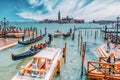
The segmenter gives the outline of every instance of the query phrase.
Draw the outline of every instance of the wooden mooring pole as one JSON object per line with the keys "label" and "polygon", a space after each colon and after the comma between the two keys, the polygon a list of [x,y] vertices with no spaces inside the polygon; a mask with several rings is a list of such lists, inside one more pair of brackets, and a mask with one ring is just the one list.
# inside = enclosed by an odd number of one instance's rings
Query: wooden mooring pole
{"label": "wooden mooring pole", "polygon": [[104,39],[107,39],[106,30],[107,32],[107,26],[105,26],[105,35]]}
{"label": "wooden mooring pole", "polygon": [[82,46],[83,40],[82,35],[80,38],[80,55],[81,57],[82,50]]}
{"label": "wooden mooring pole", "polygon": [[92,29],[91,31],[91,37],[92,35]]}
{"label": "wooden mooring pole", "polygon": [[35,31],[35,27],[33,30],[33,39],[34,37]]}
{"label": "wooden mooring pole", "polygon": [[80,40],[80,32],[79,30],[78,37],[78,52],[79,52]]}
{"label": "wooden mooring pole", "polygon": [[75,34],[75,30],[74,28],[72,36],[72,40],[74,40],[75,36],[74,38]]}
{"label": "wooden mooring pole", "polygon": [[74,27],[74,33],[75,31],[75,25]]}
{"label": "wooden mooring pole", "polygon": [[74,36],[75,36],[73,31],[72,36],[72,40],[74,40]]}
{"label": "wooden mooring pole", "polygon": [[95,37],[94,37],[96,41],[96,30],[95,32]]}
{"label": "wooden mooring pole", "polygon": [[40,28],[40,36],[42,36],[42,32]]}
{"label": "wooden mooring pole", "polygon": [[66,47],[67,43],[65,41],[65,48],[64,46],[63,51],[64,63],[66,63]]}
{"label": "wooden mooring pole", "polygon": [[47,28],[45,26],[45,34],[47,34]]}
{"label": "wooden mooring pole", "polygon": [[37,28],[35,28],[36,34],[36,38],[38,35]]}
{"label": "wooden mooring pole", "polygon": [[85,31],[85,37],[86,35],[86,29]]}
{"label": "wooden mooring pole", "polygon": [[80,31],[81,37],[82,35],[82,31]]}
{"label": "wooden mooring pole", "polygon": [[87,32],[87,40],[89,37],[89,29]]}
{"label": "wooden mooring pole", "polygon": [[85,53],[86,49],[86,41],[83,45],[82,43],[82,59],[81,72],[81,76],[83,76],[84,66]]}

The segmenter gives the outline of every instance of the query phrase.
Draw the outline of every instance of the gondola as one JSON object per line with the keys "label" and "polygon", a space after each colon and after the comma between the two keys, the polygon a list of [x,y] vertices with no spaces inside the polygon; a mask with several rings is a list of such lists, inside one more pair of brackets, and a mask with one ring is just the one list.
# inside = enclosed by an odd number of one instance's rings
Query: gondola
{"label": "gondola", "polygon": [[12,53],[11,52],[12,60],[18,60],[28,57],[32,56],[36,54],[42,50],[44,48],[48,46],[49,47],[51,43],[52,39],[52,37],[50,41],[50,38],[48,42],[45,43],[48,44],[44,46],[41,44],[41,46],[43,46],[42,48],[38,49],[37,50],[32,52],[32,51],[29,50],[23,53],[15,55]]}
{"label": "gondola", "polygon": [[72,34],[69,32],[65,33],[63,33],[63,36],[66,37],[70,36]]}
{"label": "gondola", "polygon": [[31,38],[30,40],[22,41],[18,41],[19,44],[26,45],[33,43],[34,43],[40,40],[44,37],[45,37],[46,34],[41,35],[43,36],[39,36],[35,38]]}

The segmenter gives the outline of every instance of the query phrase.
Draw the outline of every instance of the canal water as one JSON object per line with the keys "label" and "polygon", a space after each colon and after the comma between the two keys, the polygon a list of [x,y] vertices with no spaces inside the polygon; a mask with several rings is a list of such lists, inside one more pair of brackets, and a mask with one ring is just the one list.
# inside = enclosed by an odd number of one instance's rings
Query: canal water
{"label": "canal water", "polygon": [[[54,38],[53,42],[52,43],[53,47],[55,45],[56,47],[63,48],[63,47],[66,41],[67,45],[67,49],[66,64],[62,63],[61,67],[61,71],[60,75],[56,75],[54,79],[57,80],[86,80],[85,77],[85,73],[82,79],[80,75],[81,73],[81,59],[80,52],[78,50],[78,36],[79,30],[81,33],[82,38],[83,36],[83,42],[86,42],[87,46],[86,49],[85,62],[84,66],[87,66],[87,61],[89,60],[93,61],[97,61],[97,53],[95,52],[95,48],[99,45],[103,44],[102,33],[101,35],[100,29],[79,29],[75,31],[75,38],[76,39],[72,40],[72,36],[65,38],[62,36],[58,38]],[[19,71],[20,67],[21,66],[26,64],[31,60],[31,56],[30,58],[26,58],[21,60],[15,61],[12,60],[10,54],[10,48],[14,54],[19,54],[26,51],[30,48],[31,45],[37,44],[43,42],[43,41],[48,39],[47,35],[44,39],[33,44],[24,46],[19,44],[16,45],[16,46],[9,48],[5,50],[0,51],[0,80],[11,80],[12,77]],[[54,31],[59,30],[66,32],[70,30],[71,27],[73,30],[75,25],[77,29],[78,28],[85,27],[94,28],[99,27],[103,27],[103,25],[93,24],[86,23],[84,24],[59,24],[55,23],[50,24],[40,23],[10,23],[10,25],[18,27],[26,28],[29,27],[37,27],[37,30],[40,31],[41,28],[43,34],[45,26],[47,29],[47,33],[51,33],[53,36]],[[95,40],[95,31],[97,31],[96,38]],[[37,33],[39,34],[39,32]]]}

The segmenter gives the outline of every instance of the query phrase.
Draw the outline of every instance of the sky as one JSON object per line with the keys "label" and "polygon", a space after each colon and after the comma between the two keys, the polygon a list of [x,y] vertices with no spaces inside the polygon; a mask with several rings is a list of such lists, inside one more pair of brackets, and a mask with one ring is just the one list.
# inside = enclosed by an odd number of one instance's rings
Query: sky
{"label": "sky", "polygon": [[85,19],[85,21],[90,21],[94,19],[97,20],[102,20],[100,19],[109,20],[115,20],[117,16],[120,16],[120,0],[0,0],[0,22],[5,16],[9,21],[13,22],[18,21],[16,22],[33,21],[38,21],[46,19],[57,19],[58,11],[62,12],[61,13],[61,16],[64,17],[69,16],[78,19]]}

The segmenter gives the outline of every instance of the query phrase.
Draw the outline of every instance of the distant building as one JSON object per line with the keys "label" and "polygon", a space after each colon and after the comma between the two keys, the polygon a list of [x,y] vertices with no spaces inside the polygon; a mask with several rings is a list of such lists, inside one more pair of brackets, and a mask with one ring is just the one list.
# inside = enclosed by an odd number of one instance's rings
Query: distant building
{"label": "distant building", "polygon": [[74,19],[74,23],[84,23],[86,21],[78,19]]}
{"label": "distant building", "polygon": [[57,23],[57,21],[56,20],[52,20],[46,19],[44,20],[39,22],[42,23]]}
{"label": "distant building", "polygon": [[84,23],[84,20],[71,18],[68,16],[64,17],[66,18],[61,18],[61,14],[59,10],[58,15],[58,19],[56,20],[52,20],[46,19],[42,21],[39,22],[42,23]]}
{"label": "distant building", "polygon": [[116,21],[104,20],[93,20],[93,21],[89,23],[91,23],[104,24],[116,23],[114,22]]}
{"label": "distant building", "polygon": [[61,23],[84,23],[85,21],[84,20],[71,18],[69,16],[65,16],[67,17],[61,19],[61,15],[59,10],[58,15],[58,21],[56,22]]}

